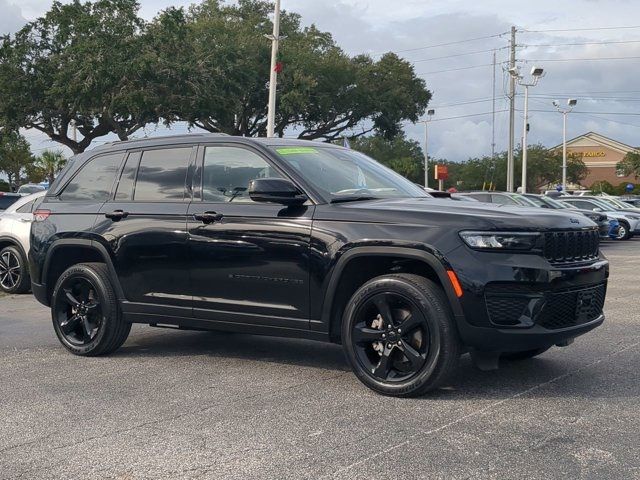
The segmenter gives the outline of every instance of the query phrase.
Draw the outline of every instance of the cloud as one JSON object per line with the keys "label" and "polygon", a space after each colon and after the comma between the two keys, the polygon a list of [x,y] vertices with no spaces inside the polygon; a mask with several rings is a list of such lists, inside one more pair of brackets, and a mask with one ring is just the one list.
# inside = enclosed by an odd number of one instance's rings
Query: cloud
{"label": "cloud", "polygon": [[18,30],[26,23],[26,19],[23,17],[21,9],[16,5],[11,3],[7,0],[0,0],[0,12],[3,12],[0,16],[0,34],[3,35],[16,32]]}

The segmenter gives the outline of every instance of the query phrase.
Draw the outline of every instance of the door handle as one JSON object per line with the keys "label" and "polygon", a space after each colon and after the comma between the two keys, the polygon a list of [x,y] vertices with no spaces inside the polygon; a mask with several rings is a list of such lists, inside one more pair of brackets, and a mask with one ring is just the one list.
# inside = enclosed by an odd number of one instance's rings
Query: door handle
{"label": "door handle", "polygon": [[114,221],[118,221],[124,218],[128,217],[129,214],[130,213],[122,210],[116,210],[108,214],[106,212],[105,217],[113,220]]}
{"label": "door handle", "polygon": [[19,218],[19,221],[25,223],[31,223],[32,219],[26,218],[21,218],[23,217]]}
{"label": "door handle", "polygon": [[195,220],[200,221],[205,224],[209,224],[223,220],[224,215],[222,214],[211,211],[206,212],[193,214],[193,217]]}

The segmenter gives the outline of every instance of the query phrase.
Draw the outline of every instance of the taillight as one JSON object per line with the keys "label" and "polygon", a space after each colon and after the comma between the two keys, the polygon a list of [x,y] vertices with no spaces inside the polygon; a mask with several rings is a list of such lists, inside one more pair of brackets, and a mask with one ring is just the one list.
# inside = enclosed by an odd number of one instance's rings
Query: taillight
{"label": "taillight", "polygon": [[51,215],[51,211],[49,210],[42,209],[38,209],[33,212],[35,222],[40,222],[45,220]]}

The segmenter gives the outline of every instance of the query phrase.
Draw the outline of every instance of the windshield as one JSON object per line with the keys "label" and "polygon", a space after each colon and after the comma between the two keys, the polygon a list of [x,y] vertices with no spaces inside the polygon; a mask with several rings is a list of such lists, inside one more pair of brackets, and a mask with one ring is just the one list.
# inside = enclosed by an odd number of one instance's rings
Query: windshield
{"label": "windshield", "polygon": [[534,204],[539,207],[545,207],[548,205],[540,198],[526,195],[525,198],[530,202]]}
{"label": "windshield", "polygon": [[44,190],[44,187],[37,185],[24,185],[19,188],[17,193],[24,194],[30,194],[39,192]]}
{"label": "windshield", "polygon": [[321,146],[315,147],[289,147],[270,147],[283,161],[301,174],[303,178],[317,190],[327,201],[407,197],[430,197],[423,189],[405,178],[361,153],[351,150]]}
{"label": "windshield", "polygon": [[508,194],[509,199],[510,198],[519,205],[521,206],[530,207],[538,207],[538,205],[534,202],[528,198],[523,195],[515,194]]}
{"label": "windshield", "polygon": [[602,199],[605,200],[609,203],[614,205],[615,206],[619,209],[625,209],[634,208],[634,207],[628,204],[626,204],[622,202],[617,199],[607,197]]}
{"label": "windshield", "polygon": [[576,209],[573,207],[558,201],[552,198],[547,197],[543,197],[539,199],[548,205],[549,205],[556,209],[567,209],[572,208]]}

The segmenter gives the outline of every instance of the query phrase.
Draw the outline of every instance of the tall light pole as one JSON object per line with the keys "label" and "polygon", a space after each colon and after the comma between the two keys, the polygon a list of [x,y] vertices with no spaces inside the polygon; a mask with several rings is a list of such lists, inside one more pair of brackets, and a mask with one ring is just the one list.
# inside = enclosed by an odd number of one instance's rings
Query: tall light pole
{"label": "tall light pole", "polygon": [[527,145],[528,123],[528,88],[536,85],[544,72],[543,68],[534,66],[531,71],[531,78],[528,82],[524,81],[524,77],[519,72],[518,68],[512,68],[508,71],[512,77],[517,80],[519,85],[523,86],[525,90],[524,103],[524,120],[522,142],[522,168],[521,193],[526,193],[527,173]]}
{"label": "tall light pole", "polygon": [[429,181],[428,164],[428,124],[432,117],[435,113],[435,109],[428,109],[427,112],[427,119],[422,122],[425,124],[424,155],[425,181],[424,183],[425,189],[428,188]]}
{"label": "tall light pole", "polygon": [[276,89],[277,85],[277,57],[280,38],[280,0],[275,0],[275,7],[273,25],[273,33],[271,37],[267,36],[272,42],[269,88],[268,110],[267,117],[267,137],[274,137],[275,128]]}
{"label": "tall light pole", "polygon": [[563,151],[562,174],[562,190],[566,192],[567,172],[567,157],[566,134],[566,125],[567,115],[571,112],[573,108],[577,103],[577,99],[568,99],[567,102],[568,108],[564,109],[560,108],[560,105],[558,101],[553,101],[553,104],[556,108],[563,116]]}

